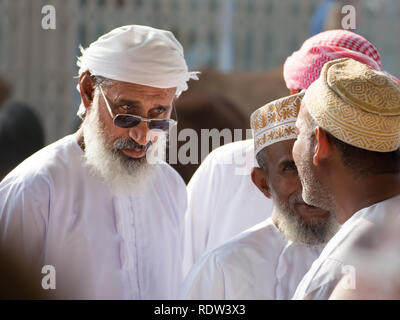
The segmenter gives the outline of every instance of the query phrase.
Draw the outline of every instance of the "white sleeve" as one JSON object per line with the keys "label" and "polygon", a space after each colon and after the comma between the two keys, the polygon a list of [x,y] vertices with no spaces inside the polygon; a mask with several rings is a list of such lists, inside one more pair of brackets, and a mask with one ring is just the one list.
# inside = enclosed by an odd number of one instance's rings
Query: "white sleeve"
{"label": "white sleeve", "polygon": [[37,268],[42,268],[43,257],[46,227],[48,219],[49,203],[49,191],[48,184],[39,178],[32,181],[21,180],[17,178],[9,177],[2,181],[0,185],[0,243],[3,250],[8,250],[15,251],[17,255],[24,263],[28,263],[28,267]]}
{"label": "white sleeve", "polygon": [[[327,258],[314,270],[313,265],[303,278],[299,284],[291,300],[328,300],[333,291],[343,275],[342,271],[344,266],[343,262],[333,259]],[[314,263],[320,262],[317,259]]]}
{"label": "white sleeve", "polygon": [[211,220],[211,214],[214,210],[216,203],[219,182],[220,178],[218,168],[213,161],[212,152],[203,162],[194,174],[187,187],[188,201],[188,205],[185,216],[185,226],[183,268],[183,272],[184,276],[188,273],[190,269],[200,256],[206,251]]}
{"label": "white sleeve", "polygon": [[212,252],[203,255],[190,271],[186,277],[179,296],[180,299],[191,300],[219,300],[226,299],[225,290],[225,278],[223,269],[218,261],[218,257]]}

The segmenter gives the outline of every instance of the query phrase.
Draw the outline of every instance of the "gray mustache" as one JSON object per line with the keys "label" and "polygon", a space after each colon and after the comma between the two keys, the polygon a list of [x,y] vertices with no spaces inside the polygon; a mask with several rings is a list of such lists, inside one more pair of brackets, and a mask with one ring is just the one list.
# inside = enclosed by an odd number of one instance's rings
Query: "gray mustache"
{"label": "gray mustache", "polygon": [[147,143],[149,144],[143,145],[142,145],[138,143],[132,139],[128,139],[120,138],[118,139],[116,139],[114,143],[114,148],[115,150],[128,149],[138,149],[143,151],[147,151],[148,149],[152,144],[152,142]]}

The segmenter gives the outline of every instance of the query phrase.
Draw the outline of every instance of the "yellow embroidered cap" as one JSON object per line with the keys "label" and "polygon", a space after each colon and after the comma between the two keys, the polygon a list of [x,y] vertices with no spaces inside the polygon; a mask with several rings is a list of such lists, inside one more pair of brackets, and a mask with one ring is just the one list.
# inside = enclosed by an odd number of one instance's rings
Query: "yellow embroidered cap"
{"label": "yellow embroidered cap", "polygon": [[295,128],[295,124],[304,92],[299,93],[273,101],[261,107],[252,113],[250,119],[251,126],[253,133],[255,148],[255,155],[265,147],[277,142],[292,139],[296,139]]}
{"label": "yellow embroidered cap", "polygon": [[320,77],[308,88],[303,99],[305,106],[312,117],[319,125],[341,141],[362,149],[380,152],[389,152],[397,150],[400,145],[400,85],[392,80],[390,76],[352,59],[346,58],[327,62],[322,69]]}

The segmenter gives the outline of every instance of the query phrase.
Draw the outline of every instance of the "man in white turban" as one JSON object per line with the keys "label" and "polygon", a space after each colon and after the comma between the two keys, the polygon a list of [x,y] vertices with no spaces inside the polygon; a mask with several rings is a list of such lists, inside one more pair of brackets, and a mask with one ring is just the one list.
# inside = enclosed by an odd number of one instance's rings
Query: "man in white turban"
{"label": "man in white turban", "polygon": [[[345,275],[355,280],[358,275],[348,258],[353,256],[353,248],[362,234],[366,232],[373,234],[380,225],[393,221],[399,216],[400,196],[400,85],[388,75],[352,59],[346,58],[327,62],[322,69],[320,77],[309,87],[303,99],[296,125],[298,136],[293,148],[293,155],[303,187],[303,199],[308,204],[334,211],[338,222],[342,225],[339,231],[328,243],[299,285],[294,296],[295,299],[328,299],[341,278]],[[357,283],[350,283],[348,287],[357,287]]]}
{"label": "man in white turban", "polygon": [[0,234],[3,245],[14,245],[33,272],[39,272],[45,264],[53,266],[56,273],[55,298],[99,299],[174,299],[182,280],[182,256],[183,218],[186,207],[186,191],[184,182],[172,168],[154,155],[155,146],[175,122],[170,118],[174,99],[187,88],[187,80],[196,77],[195,73],[189,72],[184,57],[182,47],[171,32],[137,25],[119,27],[102,36],[83,51],[78,63],[80,67],[78,88],[81,96],[80,116],[84,118],[81,128],[74,134],[65,137],[41,150],[22,163],[0,183]]}
{"label": "man in white turban", "polygon": [[[294,127],[303,92],[273,101],[255,111],[251,117],[251,126],[254,131],[254,153],[261,168],[254,168],[251,177],[260,194],[264,197],[272,199],[274,206],[272,216],[233,238],[221,246],[203,255],[193,267],[186,277],[180,298],[194,299],[290,299],[298,284],[313,262],[319,256],[324,244],[336,233],[338,226],[334,214],[305,204],[301,196],[302,188],[291,153],[295,136]],[[263,212],[269,208],[265,206],[256,209]]]}

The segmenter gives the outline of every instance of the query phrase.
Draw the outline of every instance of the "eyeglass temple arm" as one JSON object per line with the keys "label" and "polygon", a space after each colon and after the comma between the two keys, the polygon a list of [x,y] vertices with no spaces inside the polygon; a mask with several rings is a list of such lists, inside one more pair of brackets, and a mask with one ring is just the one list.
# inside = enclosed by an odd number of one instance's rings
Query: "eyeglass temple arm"
{"label": "eyeglass temple arm", "polygon": [[114,119],[114,115],[107,99],[108,98],[106,98],[101,86],[99,84],[99,88],[105,102],[108,110],[112,119]]}

